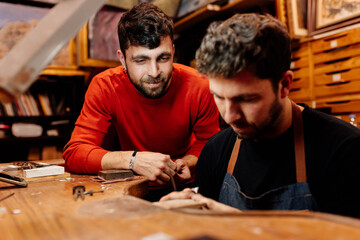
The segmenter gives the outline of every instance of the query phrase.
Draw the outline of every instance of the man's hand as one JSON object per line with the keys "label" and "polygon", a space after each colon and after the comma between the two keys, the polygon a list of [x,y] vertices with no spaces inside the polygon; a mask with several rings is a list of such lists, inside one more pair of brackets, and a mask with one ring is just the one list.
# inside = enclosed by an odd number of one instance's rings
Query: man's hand
{"label": "man's hand", "polygon": [[[139,151],[136,155],[133,168],[133,171],[138,174],[147,177],[150,181],[154,181],[159,184],[170,181],[170,176],[174,176],[177,165],[176,163],[172,161],[169,155],[153,152]],[[104,155],[102,159],[101,164],[103,170],[112,169],[129,169],[129,165],[130,161],[133,151],[115,151],[113,152],[109,152]]]}
{"label": "man's hand", "polygon": [[190,169],[189,168],[185,161],[182,159],[178,159],[175,161],[176,165],[176,175],[178,179],[179,182],[184,182],[186,180],[190,179],[191,177]]}
{"label": "man's hand", "polygon": [[186,181],[187,180],[191,179],[192,173],[193,175],[195,171],[195,167],[198,159],[195,155],[187,155],[182,158],[183,159],[178,159],[175,161],[176,165],[176,175],[177,182],[181,183]]}
{"label": "man's hand", "polygon": [[180,191],[175,191],[168,194],[162,197],[159,201],[175,200],[178,199],[192,199],[192,198],[196,193],[189,188],[185,188],[184,190]]}
{"label": "man's hand", "polygon": [[178,199],[192,199],[197,202],[206,204],[206,207],[211,210],[230,213],[237,213],[242,212],[241,210],[234,208],[224,204],[218,202],[212,199],[208,198],[196,193],[189,188],[187,188],[180,192],[173,192],[161,198],[160,201],[164,201]]}
{"label": "man's hand", "polygon": [[159,184],[170,181],[170,176],[174,176],[177,166],[177,164],[171,160],[170,156],[165,154],[150,152],[137,152],[135,160],[133,169],[137,174],[145,176],[151,181],[155,181]]}

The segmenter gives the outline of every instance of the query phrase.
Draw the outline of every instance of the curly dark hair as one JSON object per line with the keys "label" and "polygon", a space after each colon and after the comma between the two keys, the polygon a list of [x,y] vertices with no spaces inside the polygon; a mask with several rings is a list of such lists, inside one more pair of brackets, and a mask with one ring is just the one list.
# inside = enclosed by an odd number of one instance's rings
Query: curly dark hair
{"label": "curly dark hair", "polygon": [[247,14],[236,14],[225,21],[212,23],[207,30],[207,33],[203,39],[200,47],[196,53],[196,67],[198,71],[210,77],[214,77],[219,76],[227,78],[233,77],[240,72],[244,70],[248,71],[262,79],[271,79],[274,90],[277,90],[277,86],[283,75],[290,67],[291,56],[290,45],[290,38],[286,28],[281,22],[270,15],[262,15],[255,13]]}
{"label": "curly dark hair", "polygon": [[121,50],[125,57],[125,50],[129,48],[130,45],[143,46],[148,48],[153,49],[159,46],[161,39],[169,35],[173,42],[173,23],[172,19],[165,14],[161,9],[156,6],[152,4],[146,3],[140,3],[128,11],[123,14],[119,21],[118,26],[118,36]]}

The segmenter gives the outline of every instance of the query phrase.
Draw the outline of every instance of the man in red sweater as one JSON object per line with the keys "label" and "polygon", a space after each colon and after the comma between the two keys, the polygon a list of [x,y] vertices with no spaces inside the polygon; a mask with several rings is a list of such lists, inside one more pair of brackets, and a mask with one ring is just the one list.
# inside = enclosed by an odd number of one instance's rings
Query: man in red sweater
{"label": "man in red sweater", "polygon": [[[201,75],[195,70],[189,67],[174,63],[173,27],[172,20],[154,5],[142,3],[136,6],[124,14],[118,23],[118,32],[120,44],[120,49],[117,53],[122,66],[106,70],[93,78],[87,91],[82,111],[76,123],[71,139],[67,145],[63,155],[66,162],[67,169],[72,172],[94,174],[101,170],[112,169],[131,169],[137,174],[145,176],[151,181],[150,187],[163,189],[169,186],[170,177],[175,175],[177,180],[181,182],[191,179],[191,171],[195,167],[199,155],[204,145],[210,137],[219,131],[218,112],[209,89],[208,79]],[[119,143],[119,151],[109,148],[109,140],[116,135]],[[160,196],[168,191],[161,191]]]}

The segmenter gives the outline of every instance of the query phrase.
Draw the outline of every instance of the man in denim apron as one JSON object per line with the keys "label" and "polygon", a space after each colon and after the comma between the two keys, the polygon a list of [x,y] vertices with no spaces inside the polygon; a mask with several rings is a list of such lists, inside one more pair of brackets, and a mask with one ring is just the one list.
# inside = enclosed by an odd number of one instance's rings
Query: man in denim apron
{"label": "man in denim apron", "polygon": [[206,203],[209,208],[234,211],[234,208],[242,210],[303,210],[318,211],[360,217],[360,198],[352,186],[357,186],[360,182],[360,130],[346,122],[310,108],[306,104],[298,105],[288,98],[291,84],[293,80],[293,73],[289,70],[291,61],[290,38],[284,25],[273,17],[255,14],[238,14],[225,21],[211,24],[196,55],[197,70],[209,77],[211,90],[222,118],[230,127],[213,136],[204,147],[196,167],[196,184],[199,188],[199,194],[195,194],[189,189],[166,196],[163,200],[177,198],[192,198]]}

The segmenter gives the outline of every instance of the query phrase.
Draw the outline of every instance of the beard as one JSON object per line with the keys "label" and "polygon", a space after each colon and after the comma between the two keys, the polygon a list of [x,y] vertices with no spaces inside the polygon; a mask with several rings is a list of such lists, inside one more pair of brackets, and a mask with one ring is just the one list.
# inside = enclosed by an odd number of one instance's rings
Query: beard
{"label": "beard", "polygon": [[[144,77],[140,79],[140,83],[132,81],[130,77],[130,80],[138,91],[146,98],[155,99],[162,97],[165,93],[172,75],[172,71],[168,76],[162,73],[156,78],[155,78],[148,76]],[[153,87],[147,85],[152,83],[158,83],[158,85]]]}
{"label": "beard", "polygon": [[276,124],[279,117],[283,109],[283,108],[276,97],[273,102],[271,104],[269,111],[265,120],[261,122],[256,124],[254,123],[249,123],[245,121],[241,120],[237,122],[230,124],[236,126],[236,128],[243,129],[249,129],[249,131],[238,131],[234,130],[238,135],[240,138],[247,139],[259,139],[265,136],[269,133],[271,133],[275,128],[276,130]]}

